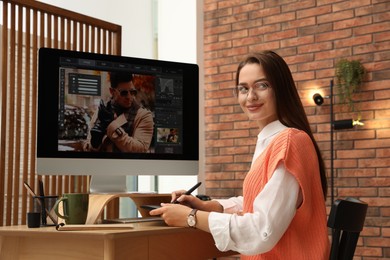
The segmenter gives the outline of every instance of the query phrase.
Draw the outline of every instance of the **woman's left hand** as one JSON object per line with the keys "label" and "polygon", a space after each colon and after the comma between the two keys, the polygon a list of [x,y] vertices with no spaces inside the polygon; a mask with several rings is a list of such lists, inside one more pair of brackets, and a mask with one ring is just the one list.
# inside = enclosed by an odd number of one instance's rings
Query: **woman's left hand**
{"label": "woman's left hand", "polygon": [[157,216],[160,215],[163,219],[166,224],[170,226],[181,227],[187,227],[187,217],[190,213],[192,209],[186,206],[178,204],[164,203],[161,204],[162,207],[151,211],[148,213],[153,216]]}

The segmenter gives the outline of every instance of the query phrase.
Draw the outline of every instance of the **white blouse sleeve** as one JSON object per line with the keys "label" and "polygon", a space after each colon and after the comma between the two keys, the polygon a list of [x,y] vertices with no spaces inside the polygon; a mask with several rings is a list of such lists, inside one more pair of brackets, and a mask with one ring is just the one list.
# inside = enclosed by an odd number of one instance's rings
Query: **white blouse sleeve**
{"label": "white blouse sleeve", "polygon": [[242,211],[243,205],[243,197],[241,196],[237,196],[239,197],[234,197],[226,199],[215,199],[223,208],[224,209],[224,213],[229,213],[233,214],[234,213],[238,213]]}
{"label": "white blouse sleeve", "polygon": [[212,212],[209,216],[209,227],[217,247],[219,250],[224,251],[232,250],[247,255],[251,255],[263,253],[272,249],[281,238],[291,222],[295,214],[299,190],[299,184],[293,175],[286,171],[284,164],[280,164],[275,171],[273,175],[263,189],[254,200],[253,213],[247,213],[243,215]]}

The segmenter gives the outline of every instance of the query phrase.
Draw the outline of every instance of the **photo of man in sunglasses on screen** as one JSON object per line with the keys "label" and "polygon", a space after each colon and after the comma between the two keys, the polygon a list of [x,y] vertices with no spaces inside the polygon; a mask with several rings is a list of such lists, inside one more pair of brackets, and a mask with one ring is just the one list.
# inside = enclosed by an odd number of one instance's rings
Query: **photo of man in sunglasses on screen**
{"label": "photo of man in sunglasses on screen", "polygon": [[130,72],[109,72],[110,86],[110,90],[111,99],[107,102],[101,100],[97,110],[91,119],[88,136],[83,150],[92,151],[123,152],[143,153],[148,152],[152,140],[154,124],[152,112],[144,107],[138,102],[137,97],[138,91],[134,85],[133,80],[133,74]]}

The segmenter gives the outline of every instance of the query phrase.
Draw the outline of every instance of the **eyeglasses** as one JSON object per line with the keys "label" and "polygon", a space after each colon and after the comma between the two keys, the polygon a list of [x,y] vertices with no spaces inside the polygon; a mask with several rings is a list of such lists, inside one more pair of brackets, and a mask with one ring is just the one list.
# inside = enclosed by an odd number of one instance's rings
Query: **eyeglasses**
{"label": "eyeglasses", "polygon": [[[255,82],[252,86],[252,90],[257,92],[261,92],[266,90],[271,87],[270,86],[267,82],[263,81],[258,81],[260,82]],[[239,84],[236,88],[236,90],[235,90],[237,94],[247,95],[249,93],[249,89],[250,89],[249,85],[243,84]]]}
{"label": "eyeglasses", "polygon": [[126,90],[119,90],[115,88],[112,89],[116,90],[120,95],[120,96],[125,97],[128,95],[129,92],[132,96],[135,96],[137,94],[137,90],[136,89]]}

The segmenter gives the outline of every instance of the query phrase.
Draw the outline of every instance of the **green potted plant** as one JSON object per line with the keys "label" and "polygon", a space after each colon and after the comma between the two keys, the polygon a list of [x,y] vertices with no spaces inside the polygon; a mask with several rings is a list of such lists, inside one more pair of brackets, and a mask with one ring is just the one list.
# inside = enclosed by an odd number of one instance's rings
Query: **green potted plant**
{"label": "green potted plant", "polygon": [[364,78],[366,73],[365,69],[361,62],[357,60],[353,60],[341,59],[336,64],[336,83],[338,94],[342,103],[348,104],[349,108],[353,111],[355,111],[355,108],[353,100],[353,94],[360,90]]}

